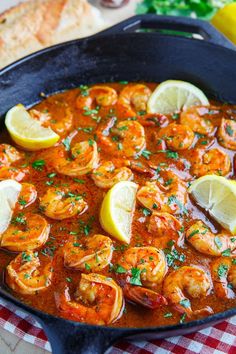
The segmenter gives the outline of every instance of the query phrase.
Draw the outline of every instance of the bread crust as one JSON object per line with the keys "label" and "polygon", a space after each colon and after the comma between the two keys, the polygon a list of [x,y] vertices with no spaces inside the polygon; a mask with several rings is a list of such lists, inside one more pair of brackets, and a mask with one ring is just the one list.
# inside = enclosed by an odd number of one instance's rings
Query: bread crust
{"label": "bread crust", "polygon": [[12,62],[31,53],[54,44],[91,35],[106,27],[105,21],[102,18],[100,12],[92,6],[85,0],[29,0],[0,14],[0,69]]}

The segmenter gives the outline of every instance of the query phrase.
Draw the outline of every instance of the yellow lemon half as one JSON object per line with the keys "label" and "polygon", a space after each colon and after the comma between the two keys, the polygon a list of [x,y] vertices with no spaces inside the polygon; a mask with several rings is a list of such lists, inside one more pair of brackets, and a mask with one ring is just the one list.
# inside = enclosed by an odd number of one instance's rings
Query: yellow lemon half
{"label": "yellow lemon half", "polygon": [[23,105],[20,104],[15,106],[8,111],[6,115],[5,122],[7,129],[10,134],[13,141],[21,147],[31,151],[39,150],[44,148],[48,148],[54,145],[58,141],[60,137],[50,128],[46,128],[42,126],[40,122],[32,118]]}
{"label": "yellow lemon half", "polygon": [[136,195],[138,187],[136,183],[128,181],[122,181],[114,185],[106,194],[104,198],[101,206],[100,215],[100,222],[104,230],[118,240],[126,243],[130,243],[131,234],[131,230],[133,215],[135,209]]}
{"label": "yellow lemon half", "polygon": [[193,85],[187,82],[178,80],[168,80],[161,83],[153,92],[148,101],[147,105],[147,109],[148,113],[170,114],[195,105],[209,105],[209,101],[205,95],[200,89]]}
{"label": "yellow lemon half", "polygon": [[229,180],[224,177],[213,175],[206,175],[195,180],[190,187],[189,191],[200,206],[208,211],[211,216],[221,225],[226,229],[230,231],[232,234],[236,234],[236,182],[232,180]]}

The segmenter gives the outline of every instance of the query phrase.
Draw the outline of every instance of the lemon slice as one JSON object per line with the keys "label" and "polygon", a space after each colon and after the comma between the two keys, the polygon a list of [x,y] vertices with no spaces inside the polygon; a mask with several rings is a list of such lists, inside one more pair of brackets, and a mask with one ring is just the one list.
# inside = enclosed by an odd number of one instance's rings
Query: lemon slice
{"label": "lemon slice", "polygon": [[189,189],[189,191],[200,206],[207,210],[212,217],[221,225],[232,233],[236,235],[236,182],[232,180],[229,180],[224,177],[213,175],[209,175],[198,178],[196,181],[194,181]]}
{"label": "lemon slice", "polygon": [[128,181],[123,181],[116,184],[108,191],[103,200],[100,212],[100,222],[104,230],[117,239],[126,243],[130,243],[131,233],[131,228],[134,210],[135,208],[136,195],[138,187],[136,183]]}
{"label": "lemon slice", "polygon": [[21,184],[13,180],[5,180],[0,182],[0,234],[1,234],[6,230],[10,223],[13,212],[13,210],[18,199],[19,194],[22,188]]}
{"label": "lemon slice", "polygon": [[183,109],[196,105],[209,105],[209,101],[205,95],[200,89],[193,85],[187,82],[176,80],[167,80],[158,85],[150,97],[147,104],[147,109],[148,113],[153,113],[168,114],[178,112]]}
{"label": "lemon slice", "polygon": [[43,127],[40,122],[32,118],[23,105],[20,104],[15,106],[9,110],[6,116],[5,122],[7,129],[11,136],[14,142],[25,149],[33,151],[51,147],[59,140],[59,136],[54,131],[49,128]]}

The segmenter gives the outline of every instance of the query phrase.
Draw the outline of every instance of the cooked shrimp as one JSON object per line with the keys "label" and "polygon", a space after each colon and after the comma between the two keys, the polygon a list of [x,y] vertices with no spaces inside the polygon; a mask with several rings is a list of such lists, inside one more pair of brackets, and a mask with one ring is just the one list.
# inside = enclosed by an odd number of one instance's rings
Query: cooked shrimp
{"label": "cooked shrimp", "polygon": [[206,297],[211,289],[211,280],[207,273],[202,269],[196,266],[184,266],[166,275],[168,276],[164,279],[163,290],[165,296],[169,299],[170,303],[174,306],[176,310],[182,313],[186,313],[188,317],[199,314],[202,315],[208,315],[213,313],[212,309],[208,307],[195,311],[192,310],[190,300],[184,295],[185,291],[190,297],[197,299],[196,298]]}
{"label": "cooked shrimp", "polygon": [[[154,247],[148,246],[146,247],[133,247],[126,250],[118,262],[118,267],[121,267],[122,272],[117,274],[118,279],[124,289],[124,293],[127,298],[144,306],[150,308],[155,308],[166,303],[166,300],[159,294],[152,290],[150,292],[148,288],[152,288],[161,283],[167,271],[167,263],[163,252]],[[134,285],[137,289],[132,289]]]}
{"label": "cooked shrimp", "polygon": [[182,226],[179,220],[169,213],[165,212],[153,212],[150,218],[148,227],[148,231],[153,235],[154,239],[154,243],[156,247],[162,249],[167,247],[170,240],[175,241],[177,245],[181,246],[183,243],[183,239]]}
{"label": "cooked shrimp", "polygon": [[236,150],[236,122],[233,120],[229,119],[225,119],[223,118],[221,122],[221,124],[218,131],[218,140],[220,144],[226,148],[233,150]]}
{"label": "cooked shrimp", "polygon": [[212,277],[215,291],[217,296],[224,299],[227,298],[235,298],[235,294],[233,290],[236,290],[236,258],[235,256],[233,257],[220,257],[213,261],[211,264]]}
{"label": "cooked shrimp", "polygon": [[192,225],[186,232],[186,239],[195,249],[204,254],[212,256],[221,256],[222,252],[223,252],[229,249],[232,251],[236,248],[236,242],[232,242],[233,237],[229,234],[224,233],[218,234],[213,234],[209,228],[201,221],[199,220]]}
{"label": "cooked shrimp", "polygon": [[113,246],[112,241],[109,237],[98,234],[87,239],[85,245],[78,242],[67,242],[63,248],[64,260],[65,266],[82,271],[86,270],[95,272],[100,271],[106,267],[110,262],[112,257],[113,251]]}
{"label": "cooked shrimp", "polygon": [[155,171],[147,163],[133,160],[130,160],[127,165],[128,166],[129,166],[131,170],[140,174],[146,175],[149,178],[155,176]]}
{"label": "cooked shrimp", "polygon": [[27,168],[19,168],[8,166],[0,166],[0,181],[3,180],[8,179],[12,179],[17,181],[20,182],[24,179],[29,172],[29,169]]}
{"label": "cooked shrimp", "polygon": [[130,284],[125,284],[123,291],[125,298],[131,301],[139,304],[145,307],[150,309],[154,309],[158,308],[162,305],[167,305],[167,301],[165,297],[157,292],[150,289],[138,286],[133,286]]}
{"label": "cooked shrimp", "polygon": [[18,202],[17,202],[15,210],[21,210],[32,204],[36,200],[37,196],[37,192],[36,188],[33,184],[27,183],[22,183],[22,188],[18,198]]}
{"label": "cooked shrimp", "polygon": [[135,268],[139,269],[141,285],[148,287],[153,287],[156,285],[161,283],[167,271],[167,265],[165,257],[163,252],[154,247],[148,246],[146,247],[132,247],[126,250],[119,261],[119,265],[123,267],[126,271],[125,277],[127,282],[132,284],[131,277],[132,279],[132,269]]}
{"label": "cooked shrimp", "polygon": [[138,116],[137,119],[140,124],[145,127],[151,127],[155,126],[160,128],[164,127],[168,125],[169,121],[168,117],[162,114],[154,113],[147,113]]}
{"label": "cooked shrimp", "polygon": [[57,306],[64,316],[72,320],[97,325],[107,325],[114,322],[122,315],[123,309],[123,303],[124,305],[122,290],[111,277],[109,278],[99,274],[93,273],[89,274],[81,274],[81,279],[75,295],[75,300],[71,300],[68,287],[66,287],[63,294],[56,293],[55,297]]}
{"label": "cooked shrimp", "polygon": [[136,116],[139,111],[146,111],[147,106],[147,102],[151,94],[151,90],[145,85],[139,84],[135,84],[137,85],[130,85],[125,87],[121,92],[119,96],[117,104],[117,108],[122,111],[122,113],[125,117],[129,117]]}
{"label": "cooked shrimp", "polygon": [[93,104],[98,105],[103,107],[110,106],[116,104],[117,100],[117,95],[116,91],[112,88],[108,86],[101,86],[97,85],[99,86],[94,86],[88,90],[88,94],[87,96],[83,96],[81,95],[77,97],[76,104],[77,108],[84,110],[84,108],[88,108],[91,109]]}
{"label": "cooked shrimp", "polygon": [[[15,251],[17,252],[29,250],[33,250],[37,249],[43,245],[47,241],[50,231],[50,227],[46,220],[41,216],[37,214],[29,214],[26,216],[18,216],[12,219],[12,223],[8,228],[1,236],[1,247],[5,248],[11,251]],[[22,224],[23,230],[19,229],[20,224],[21,226]]]}
{"label": "cooked shrimp", "polygon": [[93,170],[92,177],[92,178],[97,186],[101,188],[110,188],[115,184],[120,181],[127,181],[132,179],[133,178],[133,174],[131,170],[129,168],[125,167],[115,168],[115,167],[112,161],[104,161],[97,169]]}
{"label": "cooked shrimp", "polygon": [[210,150],[200,149],[201,148],[192,150],[191,161],[192,161],[191,170],[194,175],[198,177],[203,176],[209,174],[216,174],[224,176],[230,172],[231,167],[231,163],[229,155],[225,152],[219,148],[215,148]]}
{"label": "cooked shrimp", "polygon": [[185,182],[181,180],[178,176],[171,171],[165,171],[165,180],[162,184],[158,181],[152,182],[146,182],[145,186],[140,188],[137,194],[137,198],[140,203],[145,207],[151,210],[156,211],[166,212],[171,214],[176,213],[185,213],[186,211],[184,206],[187,200],[187,188]]}
{"label": "cooked shrimp", "polygon": [[13,179],[19,182],[22,180],[29,171],[28,168],[21,168],[13,167],[12,164],[20,160],[25,156],[16,149],[10,145],[8,144],[0,144],[0,180],[11,179]]}
{"label": "cooked shrimp", "polygon": [[71,129],[73,125],[73,116],[71,111],[69,107],[66,107],[64,117],[57,119],[51,116],[51,114],[47,112],[41,112],[35,109],[30,110],[29,112],[32,118],[39,120],[42,124],[42,125],[46,127],[50,127],[53,131],[60,135],[64,135],[71,130]]}
{"label": "cooked shrimp", "polygon": [[[110,153],[116,156],[123,157],[121,156],[130,157],[135,156],[139,153],[145,148],[146,144],[145,133],[144,129],[142,125],[136,121],[120,121],[114,128],[113,126],[115,122],[114,118],[106,123],[106,127],[100,127],[97,132],[97,135],[102,146]],[[110,137],[110,131],[113,134]]]}
{"label": "cooked shrimp", "polygon": [[213,114],[214,113],[216,114],[219,112],[216,110],[212,110],[211,108],[202,106],[193,106],[181,112],[180,117],[180,123],[189,126],[192,130],[193,131],[200,134],[209,135],[213,133],[214,131],[214,126],[208,118],[207,116],[211,110]]}
{"label": "cooked shrimp", "polygon": [[48,189],[46,193],[40,199],[40,210],[47,216],[53,219],[57,220],[61,220],[72,217],[79,214],[83,213],[87,208],[87,204],[81,195],[72,193],[65,189],[62,189],[54,187]]}
{"label": "cooked shrimp", "polygon": [[6,281],[9,287],[18,293],[30,295],[35,294],[39,291],[45,290],[47,288],[51,285],[51,280],[53,272],[52,265],[50,261],[46,266],[42,267],[39,259],[36,252],[27,251],[21,253],[14,259],[9,264],[6,269]]}
{"label": "cooked shrimp", "polygon": [[51,150],[52,151],[51,160],[52,165],[58,173],[66,175],[73,177],[84,175],[90,172],[97,167],[99,160],[96,141],[90,140],[89,141],[85,141],[75,144],[71,149],[71,159],[69,156],[64,147],[62,146],[57,147]]}
{"label": "cooked shrimp", "polygon": [[177,151],[180,150],[185,150],[191,147],[192,144],[194,139],[194,134],[191,128],[186,125],[172,123],[165,127],[160,129],[157,135],[158,139],[160,139],[164,140],[166,144],[169,149]]}
{"label": "cooked shrimp", "polygon": [[24,157],[24,155],[17,150],[17,149],[12,146],[8,144],[0,144],[0,168],[3,164],[5,166],[9,166],[13,163],[18,161]]}

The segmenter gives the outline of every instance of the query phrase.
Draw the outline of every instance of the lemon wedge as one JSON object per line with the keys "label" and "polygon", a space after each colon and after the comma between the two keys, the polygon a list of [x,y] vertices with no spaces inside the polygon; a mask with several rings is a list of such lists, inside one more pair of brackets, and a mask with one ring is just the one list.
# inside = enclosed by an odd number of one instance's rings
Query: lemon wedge
{"label": "lemon wedge", "polygon": [[49,128],[43,127],[40,122],[32,118],[23,105],[20,104],[15,106],[8,111],[6,115],[5,124],[9,133],[10,133],[12,140],[17,144],[25,149],[33,151],[51,147],[59,140],[59,136],[54,131]]}
{"label": "lemon wedge", "polygon": [[195,180],[190,187],[189,190],[193,197],[200,206],[208,211],[211,216],[221,225],[226,229],[230,231],[232,234],[236,234],[236,182],[232,180],[229,180],[224,177],[213,175],[206,175]]}
{"label": "lemon wedge", "polygon": [[5,180],[0,182],[0,234],[2,234],[8,227],[10,223],[13,212],[13,210],[18,199],[19,194],[22,188],[21,184],[13,180]]}
{"label": "lemon wedge", "polygon": [[205,95],[200,89],[193,85],[189,83],[184,81],[174,80],[167,80],[158,85],[150,97],[147,104],[147,109],[148,113],[153,113],[168,114],[178,112],[183,109],[196,105],[209,105],[209,101]]}
{"label": "lemon wedge", "polygon": [[114,185],[107,193],[104,198],[101,206],[100,215],[100,222],[104,230],[118,240],[126,243],[130,243],[131,234],[131,230],[133,215],[135,207],[136,197],[138,186],[136,183],[128,181],[122,181]]}

